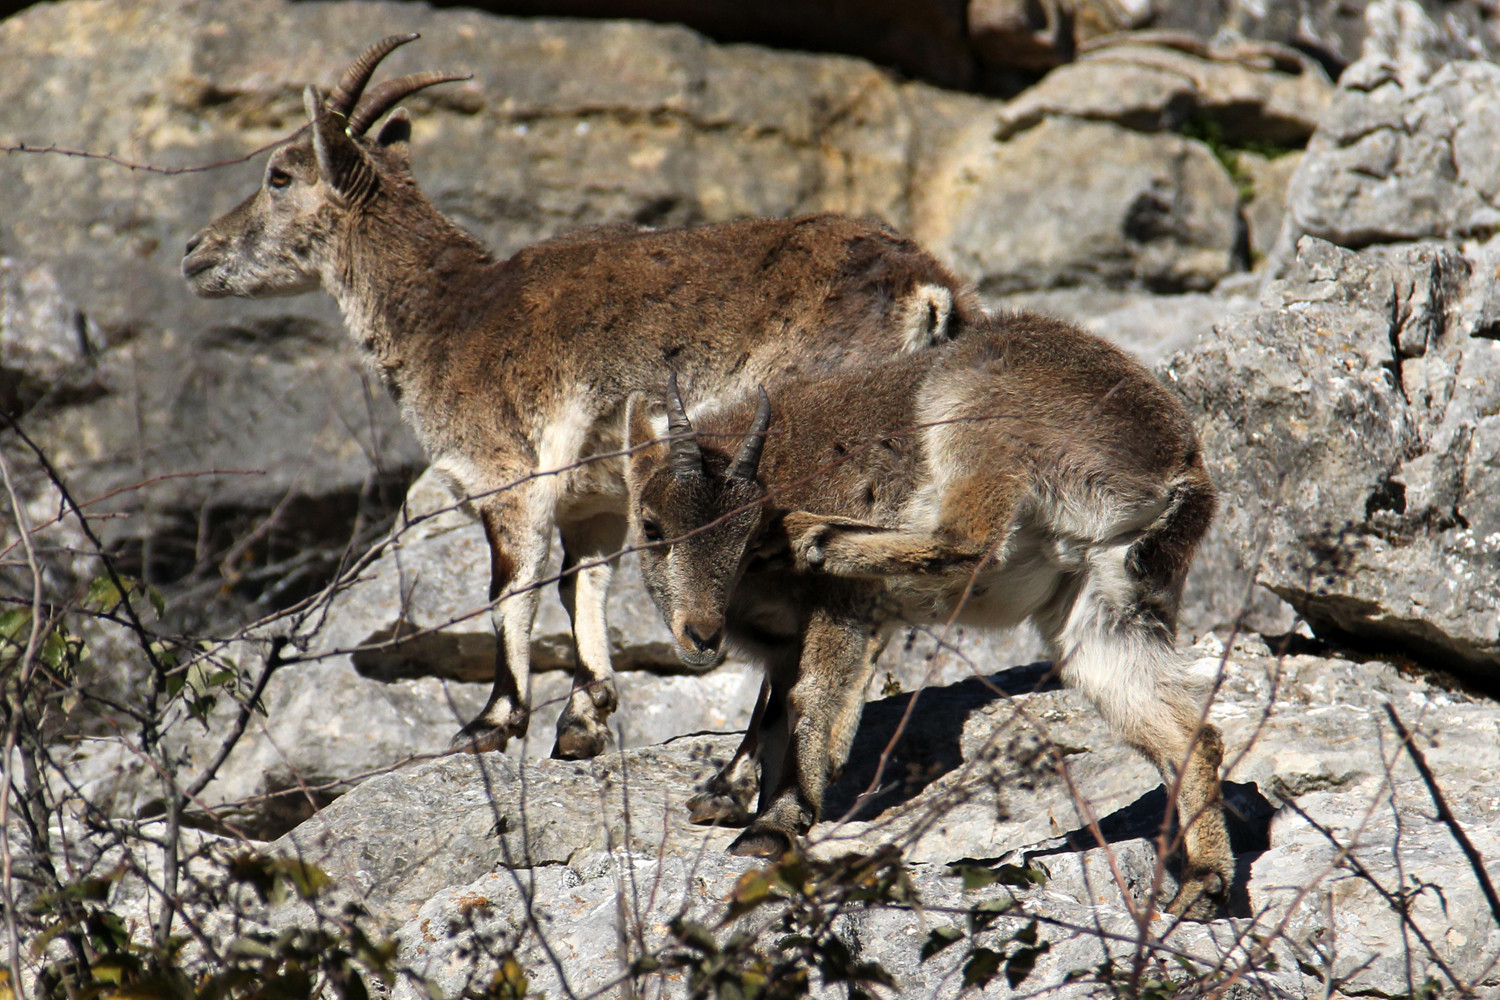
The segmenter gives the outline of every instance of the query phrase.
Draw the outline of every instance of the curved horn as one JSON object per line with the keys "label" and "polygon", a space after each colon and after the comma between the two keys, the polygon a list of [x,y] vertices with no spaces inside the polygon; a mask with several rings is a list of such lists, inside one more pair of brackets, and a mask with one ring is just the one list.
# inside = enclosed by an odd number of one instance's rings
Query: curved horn
{"label": "curved horn", "polygon": [[674,476],[697,475],[703,472],[702,455],[691,424],[687,418],[679,390],[676,372],[669,373],[667,387],[668,391],[666,401],[669,420],[670,452],[670,465]]}
{"label": "curved horn", "polygon": [[745,480],[754,480],[757,474],[771,414],[771,406],[769,398],[763,387],[758,387],[759,402],[755,418],[751,428],[744,440],[729,473],[730,477]]}
{"label": "curved horn", "polygon": [[324,103],[327,109],[347,118],[358,101],[370,77],[380,62],[396,48],[420,37],[418,33],[412,33],[388,36],[370,47],[345,70],[337,85]]}
{"label": "curved horn", "polygon": [[453,74],[437,72],[424,72],[405,76],[386,81],[372,89],[349,116],[348,128],[351,135],[361,136],[384,114],[409,95],[426,88],[438,84],[472,79],[473,74]]}

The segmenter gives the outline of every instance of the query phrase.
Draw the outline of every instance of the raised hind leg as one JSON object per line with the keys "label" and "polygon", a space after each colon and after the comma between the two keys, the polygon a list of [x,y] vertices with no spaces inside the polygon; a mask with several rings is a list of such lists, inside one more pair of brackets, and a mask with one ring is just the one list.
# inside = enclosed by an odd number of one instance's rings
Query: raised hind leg
{"label": "raised hind leg", "polygon": [[1040,622],[1061,663],[1062,679],[1088,697],[1116,733],[1155,765],[1169,791],[1177,789],[1176,812],[1185,850],[1180,890],[1167,905],[1168,913],[1198,919],[1210,919],[1226,901],[1234,873],[1234,859],[1222,812],[1219,768],[1222,764],[1223,742],[1217,729],[1203,720],[1203,686],[1187,672],[1185,659],[1176,651],[1168,627],[1149,611],[1119,597],[1132,586],[1122,575],[1087,573],[1053,615]]}
{"label": "raised hind leg", "polygon": [[947,575],[957,578],[972,574],[998,558],[1025,484],[1018,475],[985,478],[971,477],[942,484],[942,503],[935,527],[928,529],[886,526],[798,510],[784,515],[782,521],[796,569],[852,578]]}

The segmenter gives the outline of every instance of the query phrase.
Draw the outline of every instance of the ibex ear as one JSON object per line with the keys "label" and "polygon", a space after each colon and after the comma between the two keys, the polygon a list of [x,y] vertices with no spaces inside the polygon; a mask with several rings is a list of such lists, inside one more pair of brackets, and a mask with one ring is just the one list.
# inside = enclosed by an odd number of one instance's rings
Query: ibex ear
{"label": "ibex ear", "polygon": [[411,121],[405,108],[397,108],[387,119],[381,128],[376,138],[378,145],[395,155],[403,166],[409,164],[409,143],[411,135]]}
{"label": "ibex ear", "polygon": [[316,88],[309,86],[304,93],[304,103],[311,119],[315,154],[322,178],[344,203],[352,204],[367,200],[378,187],[375,171],[364,152],[346,130],[347,118],[322,107]]}

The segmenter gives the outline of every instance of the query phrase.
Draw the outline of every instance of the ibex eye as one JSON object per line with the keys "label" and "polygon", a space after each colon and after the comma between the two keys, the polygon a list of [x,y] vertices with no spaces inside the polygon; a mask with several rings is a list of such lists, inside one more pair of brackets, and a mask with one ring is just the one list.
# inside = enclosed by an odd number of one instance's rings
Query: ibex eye
{"label": "ibex eye", "polygon": [[663,535],[659,523],[653,520],[647,520],[642,522],[642,530],[645,540],[650,543],[656,543],[663,540]]}
{"label": "ibex eye", "polygon": [[278,189],[286,188],[292,181],[292,176],[285,171],[278,169],[272,169],[268,171],[266,183],[271,187]]}

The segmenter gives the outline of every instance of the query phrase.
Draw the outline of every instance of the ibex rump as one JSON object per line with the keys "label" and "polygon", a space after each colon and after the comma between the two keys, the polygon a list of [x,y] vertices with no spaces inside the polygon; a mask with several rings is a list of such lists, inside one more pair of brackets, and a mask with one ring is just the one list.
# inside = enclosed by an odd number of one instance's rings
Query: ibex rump
{"label": "ibex rump", "polygon": [[[644,397],[633,398],[627,422],[632,538],[640,546],[646,583],[687,661],[703,667],[719,657],[726,637],[766,664],[771,693],[759,725],[761,773],[758,813],[731,850],[773,856],[788,848],[816,819],[825,787],[847,759],[881,629],[906,621],[957,621],[1004,627],[1032,620],[1048,644],[1063,680],[1084,693],[1125,741],[1148,757],[1177,795],[1186,848],[1185,875],[1172,911],[1201,914],[1227,895],[1234,864],[1220,808],[1221,737],[1204,719],[1203,692],[1174,646],[1176,613],[1188,564],[1215,511],[1216,497],[1184,408],[1150,373],[1106,342],[1059,321],[1021,314],[994,318],[949,344],[858,371],[772,383],[769,394],[688,418],[671,384],[666,435],[653,425]],[[738,755],[696,803],[703,814],[737,811],[714,798],[745,794],[747,761]]]}
{"label": "ibex rump", "polygon": [[610,678],[604,595],[626,530],[622,462],[590,459],[618,450],[624,399],[634,390],[660,393],[666,368],[679,370],[701,398],[739,393],[780,373],[818,374],[944,339],[979,314],[971,293],[917,246],[879,227],[833,216],[748,221],[661,232],[614,228],[568,236],[499,260],[440,214],[417,188],[408,163],[409,120],[398,108],[371,140],[367,131],[405,95],[457,76],[430,72],[389,80],[360,98],[376,64],[411,35],[386,38],[355,61],[326,101],[310,86],[305,96],[311,125],[272,153],[259,191],[190,240],[182,271],[198,295],[263,297],[326,289],[339,302],[349,331],[390,389],[435,464],[481,519],[491,549],[491,600],[499,641],[494,689],[487,708],[455,738],[455,747],[493,750],[526,730],[530,632],[553,526],[559,527],[565,552],[561,592],[573,622],[578,658],[574,689],[560,723],[554,755],[583,758],[602,751],[616,698]]}

